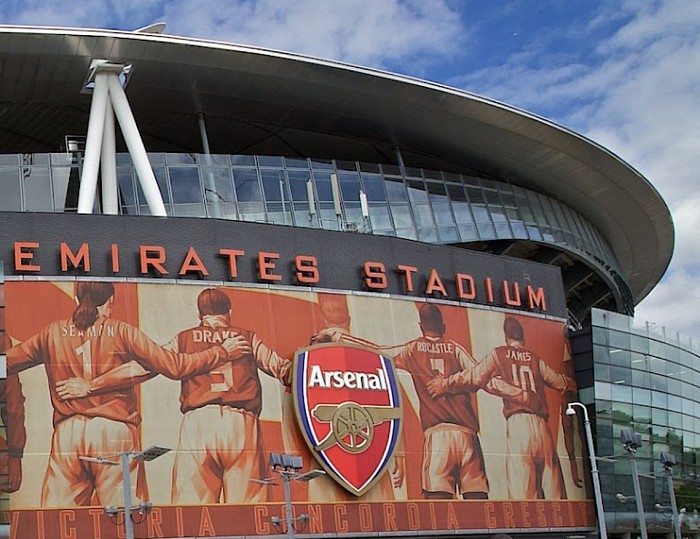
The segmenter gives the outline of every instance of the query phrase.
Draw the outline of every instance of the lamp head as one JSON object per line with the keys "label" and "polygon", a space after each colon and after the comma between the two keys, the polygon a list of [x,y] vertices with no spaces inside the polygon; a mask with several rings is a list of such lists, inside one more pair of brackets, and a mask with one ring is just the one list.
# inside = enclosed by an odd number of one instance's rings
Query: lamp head
{"label": "lamp head", "polygon": [[574,416],[576,415],[576,411],[575,410],[571,404],[568,404],[566,409],[565,414],[568,416]]}

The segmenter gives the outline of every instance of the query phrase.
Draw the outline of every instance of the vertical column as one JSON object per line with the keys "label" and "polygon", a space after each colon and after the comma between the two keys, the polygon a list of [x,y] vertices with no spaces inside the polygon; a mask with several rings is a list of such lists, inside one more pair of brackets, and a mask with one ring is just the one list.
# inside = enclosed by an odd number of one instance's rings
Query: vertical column
{"label": "vertical column", "polygon": [[93,96],[91,104],[83,165],[78,202],[78,214],[89,214],[93,212],[97,183],[97,179],[103,136],[106,108],[108,97],[108,82],[110,76],[117,77],[106,72],[98,72],[95,76]]}
{"label": "vertical column", "polygon": [[209,215],[217,218],[221,216],[219,205],[219,201],[221,197],[217,190],[211,168],[212,160],[211,162],[210,150],[204,117],[204,113],[198,113],[197,117],[204,157],[204,163],[205,167],[203,171],[202,177],[204,189],[204,194],[205,208]]}
{"label": "vertical column", "polygon": [[167,215],[159,188],[148,159],[147,154],[123,89],[116,75],[110,74],[107,79],[113,107],[128,149],[141,184],[142,189],[152,215],[157,216],[163,216]]}
{"label": "vertical column", "polygon": [[116,168],[116,149],[115,128],[113,108],[108,98],[106,106],[103,136],[102,141],[101,175],[102,191],[102,209],[104,214],[117,215],[119,210],[118,197],[118,187]]}

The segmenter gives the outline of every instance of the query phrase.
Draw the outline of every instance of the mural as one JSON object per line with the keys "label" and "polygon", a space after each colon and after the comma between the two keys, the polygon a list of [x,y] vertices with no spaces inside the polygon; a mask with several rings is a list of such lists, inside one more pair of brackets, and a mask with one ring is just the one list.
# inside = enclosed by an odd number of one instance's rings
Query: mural
{"label": "mural", "polygon": [[[325,467],[324,454],[336,453],[331,459],[343,472],[292,484],[295,512],[310,514],[307,534],[386,531],[580,527],[595,526],[594,507],[584,483],[580,433],[561,405],[575,396],[563,321],[507,311],[367,295],[237,286],[79,281],[13,281],[5,283],[8,370],[17,387],[7,391],[8,437],[15,463],[2,488],[12,492],[7,516],[13,537],[118,537],[124,533],[104,511],[104,506],[123,506],[121,469],[93,461],[156,445],[174,450],[152,462],[131,461],[132,496],[153,503],[153,511],[135,525],[137,535],[162,537],[276,534],[269,519],[283,514],[283,488],[262,483],[271,473],[267,463],[270,451],[303,456],[306,469]],[[391,449],[374,457],[370,471],[359,470],[358,459],[344,459],[343,454],[361,454],[370,438],[382,438]],[[299,397],[307,390],[314,405],[306,416],[325,425],[313,440],[300,429]],[[351,396],[357,385],[382,391],[377,400],[353,406]],[[324,360],[323,350],[360,350],[334,363]],[[300,382],[300,360],[310,350],[307,387]],[[366,368],[361,365],[363,354],[380,360]],[[350,488],[342,482],[356,476],[365,478]]]}

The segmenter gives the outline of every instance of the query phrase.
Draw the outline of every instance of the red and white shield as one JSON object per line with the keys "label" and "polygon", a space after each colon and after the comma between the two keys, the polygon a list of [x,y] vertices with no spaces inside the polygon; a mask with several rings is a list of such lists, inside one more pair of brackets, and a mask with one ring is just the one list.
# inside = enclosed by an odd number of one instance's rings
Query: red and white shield
{"label": "red and white shield", "polygon": [[301,430],[312,452],[323,467],[340,485],[353,494],[360,496],[373,486],[385,470],[396,448],[400,433],[402,411],[397,380],[391,360],[372,350],[352,345],[324,344],[298,351],[295,357],[293,386],[294,402]]}

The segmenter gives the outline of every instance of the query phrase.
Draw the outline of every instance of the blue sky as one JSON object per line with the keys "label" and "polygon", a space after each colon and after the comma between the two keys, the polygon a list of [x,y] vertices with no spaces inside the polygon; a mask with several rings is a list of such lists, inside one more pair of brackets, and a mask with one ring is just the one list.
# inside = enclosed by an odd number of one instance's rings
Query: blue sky
{"label": "blue sky", "polygon": [[156,21],[167,21],[169,34],[207,38],[290,51],[388,70],[443,83],[514,105],[564,125],[606,146],[644,174],[668,202],[676,227],[676,250],[669,270],[658,287],[637,309],[637,319],[653,321],[700,341],[700,201],[700,3],[696,0],[298,0],[91,0],[69,3],[46,0],[4,0],[0,5],[0,23],[134,29]]}

